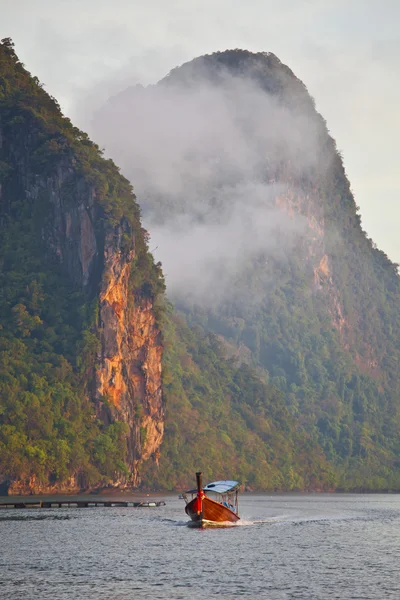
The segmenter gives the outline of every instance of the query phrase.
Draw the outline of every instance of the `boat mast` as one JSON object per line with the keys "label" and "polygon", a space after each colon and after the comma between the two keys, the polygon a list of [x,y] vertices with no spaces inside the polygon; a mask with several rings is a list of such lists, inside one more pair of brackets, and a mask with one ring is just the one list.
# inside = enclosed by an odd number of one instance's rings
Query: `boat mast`
{"label": "boat mast", "polygon": [[202,472],[196,472],[197,489],[198,495],[202,489]]}
{"label": "boat mast", "polygon": [[203,515],[203,503],[204,493],[202,487],[202,473],[200,472],[196,472],[197,490],[197,502],[196,509],[197,515],[201,515],[201,518]]}

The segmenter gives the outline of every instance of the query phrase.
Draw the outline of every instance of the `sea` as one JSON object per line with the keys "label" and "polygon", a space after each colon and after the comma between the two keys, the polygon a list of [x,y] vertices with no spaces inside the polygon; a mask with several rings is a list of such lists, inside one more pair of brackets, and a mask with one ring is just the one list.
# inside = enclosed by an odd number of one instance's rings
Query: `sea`
{"label": "sea", "polygon": [[125,600],[232,599],[236,598],[281,600],[294,599],[314,600],[346,599],[371,600],[400,599],[400,495],[372,494],[296,494],[272,495],[244,494],[240,496],[240,522],[227,528],[198,530],[189,527],[182,500],[176,494],[163,497],[166,506],[146,508],[112,508],[0,509],[0,600]]}

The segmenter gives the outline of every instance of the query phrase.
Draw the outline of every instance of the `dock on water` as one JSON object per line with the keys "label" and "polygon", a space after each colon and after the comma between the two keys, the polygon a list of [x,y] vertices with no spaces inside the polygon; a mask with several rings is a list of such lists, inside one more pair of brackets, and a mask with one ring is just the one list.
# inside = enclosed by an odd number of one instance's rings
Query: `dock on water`
{"label": "dock on water", "polygon": [[165,506],[166,502],[162,500],[124,501],[96,500],[38,500],[22,500],[5,501],[0,499],[0,509],[34,509],[43,508],[47,509],[52,508],[82,508],[105,507],[130,507],[134,508],[147,507],[156,507]]}

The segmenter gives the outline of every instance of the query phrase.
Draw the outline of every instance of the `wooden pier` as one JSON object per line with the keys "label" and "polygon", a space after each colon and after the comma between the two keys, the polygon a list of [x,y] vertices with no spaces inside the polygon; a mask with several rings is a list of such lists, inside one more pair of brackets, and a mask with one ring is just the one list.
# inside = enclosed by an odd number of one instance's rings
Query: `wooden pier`
{"label": "wooden pier", "polygon": [[0,500],[0,509],[34,509],[43,508],[47,509],[54,508],[82,508],[105,507],[130,507],[134,508],[147,507],[158,507],[163,506],[166,504],[164,500],[153,501],[149,500],[137,501],[120,501],[98,500],[43,500],[39,501],[31,500],[20,500],[6,501]]}

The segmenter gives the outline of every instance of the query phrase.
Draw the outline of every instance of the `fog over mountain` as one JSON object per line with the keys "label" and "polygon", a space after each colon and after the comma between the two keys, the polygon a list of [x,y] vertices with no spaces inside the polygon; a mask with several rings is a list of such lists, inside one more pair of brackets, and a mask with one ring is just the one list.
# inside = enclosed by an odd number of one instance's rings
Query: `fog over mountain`
{"label": "fog over mountain", "polygon": [[151,235],[151,248],[163,265],[169,294],[174,300],[186,297],[203,305],[224,297],[224,291],[235,282],[252,258],[267,261],[270,256],[280,261],[305,232],[305,217],[293,213],[290,218],[276,207],[275,198],[285,191],[286,184],[278,181],[276,174],[290,164],[301,180],[303,174],[323,167],[320,154],[320,138],[324,123],[315,119],[312,101],[307,97],[300,81],[298,98],[291,98],[291,106],[276,94],[272,94],[253,76],[235,75],[223,67],[218,73],[218,81],[205,77],[198,81],[181,84],[173,72],[156,86],[130,88],[112,99],[96,114],[92,124],[92,135],[107,151],[132,181],[143,212],[144,223]]}

